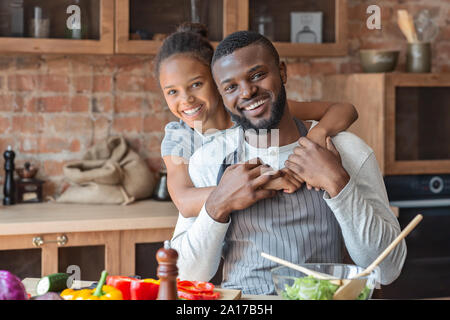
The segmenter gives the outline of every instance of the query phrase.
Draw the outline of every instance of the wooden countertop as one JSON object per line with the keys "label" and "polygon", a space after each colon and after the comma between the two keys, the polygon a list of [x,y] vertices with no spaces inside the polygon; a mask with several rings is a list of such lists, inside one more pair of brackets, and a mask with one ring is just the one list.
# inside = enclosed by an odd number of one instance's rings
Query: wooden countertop
{"label": "wooden countertop", "polygon": [[0,235],[38,234],[43,233],[76,232],[101,231],[164,228],[174,228],[178,217],[178,210],[172,202],[161,202],[153,200],[137,201],[126,206],[116,205],[95,205],[48,203],[28,204],[22,204],[10,206],[0,206]]}

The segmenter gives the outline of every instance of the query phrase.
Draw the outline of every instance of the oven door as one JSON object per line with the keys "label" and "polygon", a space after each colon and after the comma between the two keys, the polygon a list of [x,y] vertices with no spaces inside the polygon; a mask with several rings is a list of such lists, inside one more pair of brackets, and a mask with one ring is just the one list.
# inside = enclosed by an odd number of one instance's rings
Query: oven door
{"label": "oven door", "polygon": [[418,200],[414,201],[405,201],[391,202],[391,205],[395,205],[399,207],[399,222],[402,229],[419,213],[423,215],[423,220],[405,239],[407,247],[407,256],[401,274],[392,284],[382,287],[382,297],[394,299],[409,299],[432,298],[446,297],[450,296],[450,199],[439,199],[422,201]]}

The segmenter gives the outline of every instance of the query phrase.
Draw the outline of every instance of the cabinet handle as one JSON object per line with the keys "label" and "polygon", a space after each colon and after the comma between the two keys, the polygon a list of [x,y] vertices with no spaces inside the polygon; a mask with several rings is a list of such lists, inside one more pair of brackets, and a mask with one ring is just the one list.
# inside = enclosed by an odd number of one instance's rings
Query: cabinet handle
{"label": "cabinet handle", "polygon": [[33,245],[37,247],[39,247],[45,244],[46,243],[57,243],[59,247],[60,246],[64,246],[68,241],[68,237],[65,235],[61,235],[56,238],[56,240],[44,241],[43,237],[39,236],[33,238],[32,241]]}

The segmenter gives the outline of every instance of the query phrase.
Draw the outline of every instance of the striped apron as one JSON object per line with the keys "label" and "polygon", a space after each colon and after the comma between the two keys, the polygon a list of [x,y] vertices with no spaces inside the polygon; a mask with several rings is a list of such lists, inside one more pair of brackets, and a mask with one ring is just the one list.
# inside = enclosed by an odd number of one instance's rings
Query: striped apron
{"label": "striped apron", "polygon": [[[314,262],[329,263],[338,263],[343,261],[343,239],[339,225],[334,215],[323,199],[323,191],[309,190],[303,186],[293,194],[288,194],[281,191],[273,198],[261,200],[248,208],[231,213],[231,222],[224,240],[223,256],[224,260],[222,288],[241,289],[244,294],[276,294],[270,270],[279,265],[260,256],[261,251],[297,264]],[[238,163],[238,159],[243,159],[240,155],[243,149],[243,142],[239,148],[225,159],[218,177],[219,181],[226,167],[233,163]],[[301,121],[296,121],[299,131],[302,136],[306,135],[307,130]]]}

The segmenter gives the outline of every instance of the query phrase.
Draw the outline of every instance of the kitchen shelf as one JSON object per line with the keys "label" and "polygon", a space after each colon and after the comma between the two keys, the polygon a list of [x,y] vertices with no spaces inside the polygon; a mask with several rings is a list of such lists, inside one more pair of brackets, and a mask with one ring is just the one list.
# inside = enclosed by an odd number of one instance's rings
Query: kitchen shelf
{"label": "kitchen shelf", "polygon": [[[79,0],[90,9],[86,11],[90,22],[86,39],[66,39],[67,28],[66,21],[70,15],[64,10],[73,2],[69,0],[24,0],[24,31],[26,36],[30,18],[29,9],[37,4],[45,9],[50,18],[50,38],[13,37],[2,35],[2,28],[8,28],[4,21],[0,25],[0,53],[79,54],[156,54],[164,37],[173,32],[180,23],[191,20],[190,0]],[[199,0],[202,9],[199,15],[200,22],[205,23],[209,29],[209,38],[214,47],[228,34],[241,30],[256,30],[254,20],[262,5],[268,7],[275,21],[275,45],[282,57],[290,57],[343,56],[347,54],[347,0],[329,0],[303,1],[287,0],[282,2],[274,0]],[[301,12],[319,11],[323,12],[323,43],[289,43],[290,15],[292,11]],[[8,11],[8,5],[12,0],[0,0],[0,20]]]}
{"label": "kitchen shelf", "polygon": [[383,174],[388,175],[417,174],[447,174],[450,170],[450,126],[448,125],[450,117],[450,74],[378,73],[376,74],[356,74],[334,75],[325,77],[323,98],[328,100],[349,102],[355,105],[359,114],[358,121],[353,124],[349,131],[353,132],[363,139],[374,151]]}
{"label": "kitchen shelf", "polygon": [[[82,39],[71,39],[66,25],[67,19],[71,16],[66,11],[67,7],[75,2],[64,0],[24,0],[24,15],[23,33],[26,37],[15,37],[7,36],[10,32],[3,31],[0,35],[0,53],[36,53],[43,54],[47,53],[54,54],[114,54],[114,0],[100,0],[82,1],[80,5],[84,5],[81,12],[81,22],[82,28],[86,26],[83,19],[89,20],[88,31],[82,35]],[[48,16],[50,21],[49,38],[35,38],[29,37],[30,34],[29,27],[31,16],[30,10],[35,6],[40,6]],[[12,0],[0,0],[0,12],[7,14],[8,5]],[[3,29],[11,27],[4,21]]]}
{"label": "kitchen shelf", "polygon": [[[177,26],[183,22],[191,20],[190,0],[116,0],[116,25],[115,52],[121,54],[156,54],[165,37],[176,30]],[[203,0],[201,8],[200,21],[208,26],[209,38],[214,46],[223,38],[224,30],[226,30],[225,20],[222,13],[227,11],[227,7],[229,7],[229,0]]]}
{"label": "kitchen shelf", "polygon": [[[346,56],[348,51],[347,28],[347,0],[310,0],[306,1],[286,0],[282,1],[274,0],[241,0],[238,5],[243,9],[239,11],[239,29],[248,29],[262,33],[258,26],[259,17],[270,17],[274,24],[272,39],[280,55],[286,57],[307,57],[330,56]],[[290,16],[291,12],[321,12],[323,17],[322,30],[322,43],[299,43],[291,42],[291,30],[292,20]]]}

